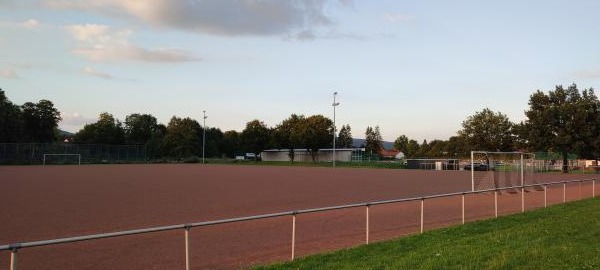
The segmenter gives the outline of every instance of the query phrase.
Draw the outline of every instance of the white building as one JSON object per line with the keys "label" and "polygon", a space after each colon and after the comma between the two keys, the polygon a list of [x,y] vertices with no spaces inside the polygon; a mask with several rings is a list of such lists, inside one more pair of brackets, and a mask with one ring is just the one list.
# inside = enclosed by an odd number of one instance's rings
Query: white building
{"label": "white building", "polygon": [[[289,149],[272,149],[268,150],[264,150],[261,154],[261,159],[264,161],[290,161],[289,154]],[[345,162],[343,161],[349,162],[355,159],[353,157],[358,155],[362,156],[362,152],[364,152],[364,148],[335,148],[335,160]],[[294,161],[303,162],[312,162],[312,158],[309,151],[305,149],[294,149]],[[333,149],[319,149],[316,159],[317,162],[333,162]]]}

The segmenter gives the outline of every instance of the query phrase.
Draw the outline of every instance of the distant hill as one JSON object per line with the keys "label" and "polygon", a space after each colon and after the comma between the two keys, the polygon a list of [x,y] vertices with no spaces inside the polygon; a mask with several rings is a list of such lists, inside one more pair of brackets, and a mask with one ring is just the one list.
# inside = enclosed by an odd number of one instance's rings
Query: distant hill
{"label": "distant hill", "polygon": [[[353,138],[353,147],[360,147],[364,145],[365,140],[363,139],[361,139]],[[384,149],[388,150],[393,149],[393,142],[390,142],[384,141],[383,144]]]}
{"label": "distant hill", "polygon": [[70,132],[59,129],[58,132],[61,137],[72,137],[76,134]]}

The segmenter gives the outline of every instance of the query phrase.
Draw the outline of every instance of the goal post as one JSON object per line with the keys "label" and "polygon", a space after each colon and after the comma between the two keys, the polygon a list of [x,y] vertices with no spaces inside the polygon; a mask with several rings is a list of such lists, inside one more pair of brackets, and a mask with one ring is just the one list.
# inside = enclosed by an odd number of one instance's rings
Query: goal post
{"label": "goal post", "polygon": [[471,151],[471,156],[470,163],[465,166],[471,173],[472,191],[516,187],[521,187],[534,181],[535,163],[535,154],[523,152],[502,152],[480,151]]}
{"label": "goal post", "polygon": [[48,163],[53,162],[53,164],[56,164],[56,162],[60,162],[60,164],[65,164],[66,162],[70,162],[79,165],[81,165],[81,154],[55,154],[51,153],[49,154],[44,154],[43,157],[43,165],[47,165]]}

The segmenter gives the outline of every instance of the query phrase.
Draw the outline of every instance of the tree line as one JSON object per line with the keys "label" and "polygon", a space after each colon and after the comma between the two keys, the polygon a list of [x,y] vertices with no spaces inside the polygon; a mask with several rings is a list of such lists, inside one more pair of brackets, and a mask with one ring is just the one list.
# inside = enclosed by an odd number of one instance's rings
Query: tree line
{"label": "tree line", "polygon": [[[573,84],[566,88],[559,85],[547,93],[539,90],[530,95],[528,108],[525,112],[526,120],[519,123],[512,123],[505,114],[485,108],[463,121],[461,130],[447,140],[438,140],[418,142],[401,134],[394,142],[394,148],[403,152],[407,158],[468,157],[471,150],[492,151],[550,151],[560,154],[566,166],[568,154],[577,154],[580,158],[595,159],[600,158],[600,104],[593,89],[578,90],[577,85]],[[288,149],[289,160],[294,161],[294,149],[307,149],[315,161],[319,149],[332,147],[333,121],[322,115],[308,116],[293,114],[273,127],[269,127],[258,119],[248,122],[241,132],[230,130],[224,132],[215,127],[207,128],[194,119],[173,116],[167,125],[160,124],[153,115],[136,113],[128,115],[123,123],[109,113],[101,113],[96,123],[86,125],[73,136],[73,143],[124,144],[145,144],[152,158],[182,158],[204,154],[208,157],[233,157],[247,152],[257,154],[266,149]],[[11,103],[0,88],[0,142],[51,142],[60,138],[57,130],[60,114],[51,101],[41,100],[36,103],[28,102],[20,106]],[[367,153],[378,153],[382,148],[382,140],[379,126],[366,128],[364,146]],[[336,132],[336,148],[351,148],[353,139],[350,125],[342,125]]]}
{"label": "tree line", "polygon": [[568,171],[568,154],[574,154],[584,159],[600,159],[600,103],[592,88],[579,91],[575,83],[566,88],[560,85],[553,90],[546,92],[538,90],[530,96],[528,103],[529,107],[525,112],[526,120],[516,123],[511,122],[506,115],[499,112],[494,112],[488,108],[474,114],[462,122],[462,129],[446,141],[436,140],[429,142],[425,141],[421,144],[402,135],[395,140],[395,148],[403,150],[407,157],[468,157],[471,150],[494,151],[510,151],[553,152],[561,155],[564,173]]}

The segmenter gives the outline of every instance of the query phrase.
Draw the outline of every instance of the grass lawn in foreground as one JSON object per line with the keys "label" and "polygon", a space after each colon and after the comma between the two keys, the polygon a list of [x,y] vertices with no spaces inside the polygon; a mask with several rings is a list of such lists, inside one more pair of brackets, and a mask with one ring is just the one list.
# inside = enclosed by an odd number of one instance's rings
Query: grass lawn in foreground
{"label": "grass lawn in foreground", "polygon": [[526,213],[470,223],[465,225],[430,231],[420,235],[415,235],[389,241],[360,246],[340,251],[301,258],[291,262],[255,268],[259,269],[600,269],[600,198],[595,198],[551,207]]}

